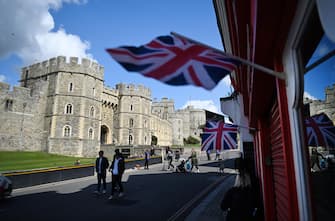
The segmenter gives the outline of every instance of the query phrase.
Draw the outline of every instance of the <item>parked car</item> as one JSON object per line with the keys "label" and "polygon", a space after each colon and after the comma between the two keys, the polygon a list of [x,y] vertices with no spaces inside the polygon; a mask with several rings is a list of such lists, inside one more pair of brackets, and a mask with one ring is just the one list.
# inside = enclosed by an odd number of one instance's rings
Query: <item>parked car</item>
{"label": "parked car", "polygon": [[6,177],[1,174],[0,175],[0,199],[2,199],[11,195],[12,191],[12,181]]}

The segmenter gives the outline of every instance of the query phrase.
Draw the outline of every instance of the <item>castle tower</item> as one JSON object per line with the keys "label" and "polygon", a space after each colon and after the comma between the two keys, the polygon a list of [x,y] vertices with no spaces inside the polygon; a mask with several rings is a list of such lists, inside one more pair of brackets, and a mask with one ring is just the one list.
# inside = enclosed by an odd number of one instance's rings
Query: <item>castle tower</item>
{"label": "castle tower", "polygon": [[114,129],[115,127],[115,133],[118,141],[118,145],[150,145],[151,143],[150,117],[151,105],[151,91],[150,89],[140,85],[136,86],[132,84],[117,84],[116,88],[119,94],[119,104],[115,118],[116,119]]}
{"label": "castle tower", "polygon": [[101,128],[100,143],[103,145],[107,144],[111,144],[116,145],[118,142],[118,137],[116,133],[115,132],[115,124],[118,120],[116,113],[118,109],[119,100],[118,95],[118,90],[105,87],[103,91],[102,98],[102,105]]}
{"label": "castle tower", "polygon": [[164,98],[160,99],[162,100],[158,102],[153,102],[152,105],[152,113],[162,118],[163,119],[167,120],[169,118],[169,114],[174,113],[175,111],[174,105],[174,101],[172,99],[168,100],[170,99],[164,97]]}
{"label": "castle tower", "polygon": [[45,107],[43,107],[44,117],[44,129],[47,133],[47,146],[48,152],[76,156],[95,156],[100,147],[100,126],[101,116],[101,97],[103,90],[103,67],[87,59],[82,59],[81,65],[76,57],[71,57],[68,64],[65,57],[60,56],[22,69],[21,80],[21,86],[30,88],[32,91],[39,90],[42,81],[47,83]]}

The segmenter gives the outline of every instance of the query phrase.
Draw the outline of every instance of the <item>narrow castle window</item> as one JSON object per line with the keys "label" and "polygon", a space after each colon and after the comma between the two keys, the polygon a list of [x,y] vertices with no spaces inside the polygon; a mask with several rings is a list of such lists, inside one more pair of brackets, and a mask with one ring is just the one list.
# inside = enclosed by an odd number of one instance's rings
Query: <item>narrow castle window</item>
{"label": "narrow castle window", "polygon": [[130,105],[130,111],[133,111],[133,105]]}
{"label": "narrow castle window", "polygon": [[96,90],[97,89],[93,88],[93,96],[97,95],[96,94]]}
{"label": "narrow castle window", "polygon": [[129,135],[129,145],[133,143],[133,139],[132,135]]}
{"label": "narrow castle window", "polygon": [[65,125],[63,129],[63,136],[66,137],[70,137],[71,135],[71,127],[69,125]]}
{"label": "narrow castle window", "polygon": [[27,87],[27,83],[28,79],[29,70],[26,70],[25,74],[24,83],[23,87]]}
{"label": "narrow castle window", "polygon": [[72,104],[67,104],[65,109],[65,113],[68,114],[72,114],[73,113],[73,109]]}
{"label": "narrow castle window", "polygon": [[88,138],[91,140],[93,140],[93,129],[91,128],[89,128],[88,134]]}
{"label": "narrow castle window", "polygon": [[134,125],[134,121],[135,120],[131,119],[129,121],[129,126],[131,129]]}
{"label": "narrow castle window", "polygon": [[71,83],[73,82],[69,83],[68,88],[68,92],[73,92],[73,83]]}
{"label": "narrow castle window", "polygon": [[90,109],[90,114],[89,115],[90,117],[94,117],[95,111],[94,107],[92,106]]}
{"label": "narrow castle window", "polygon": [[9,99],[7,99],[6,102],[6,108],[5,106],[6,111],[13,111],[13,100]]}

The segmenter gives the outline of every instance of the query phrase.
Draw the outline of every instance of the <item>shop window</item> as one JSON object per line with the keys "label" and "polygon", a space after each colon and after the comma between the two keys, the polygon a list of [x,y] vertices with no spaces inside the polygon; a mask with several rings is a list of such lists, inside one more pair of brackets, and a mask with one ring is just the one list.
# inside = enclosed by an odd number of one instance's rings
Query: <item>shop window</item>
{"label": "shop window", "polygon": [[315,215],[316,220],[327,220],[331,219],[328,215],[333,213],[331,208],[323,205],[332,205],[335,201],[335,195],[325,190],[329,188],[329,183],[333,183],[335,179],[335,129],[334,125],[335,119],[335,52],[335,42],[333,42],[325,35],[320,22],[316,7],[309,16],[309,22],[303,35],[301,41],[301,45],[299,49],[300,60],[303,67],[304,83],[303,104],[303,109],[302,113],[304,120],[303,124],[307,137],[305,138],[307,157],[306,161],[308,162],[311,179],[311,194],[312,202],[316,209]]}

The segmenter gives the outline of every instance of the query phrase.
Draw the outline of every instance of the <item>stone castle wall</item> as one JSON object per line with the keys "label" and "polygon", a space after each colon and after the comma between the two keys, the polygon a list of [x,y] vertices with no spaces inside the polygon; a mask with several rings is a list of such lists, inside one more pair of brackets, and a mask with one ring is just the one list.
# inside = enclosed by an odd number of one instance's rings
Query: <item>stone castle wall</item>
{"label": "stone castle wall", "polygon": [[310,115],[312,116],[321,113],[325,113],[335,124],[335,84],[332,86],[330,86],[325,89],[325,99],[324,101],[320,100],[317,100],[305,99],[304,103],[308,103],[309,105]]}
{"label": "stone castle wall", "polygon": [[27,88],[19,87],[13,87],[13,90],[10,90],[10,85],[0,82],[0,141],[0,149],[3,150],[45,150],[45,143],[46,131],[44,131],[44,120],[43,116],[44,108],[46,105],[46,98],[43,93],[46,91],[46,83],[40,85],[41,91],[38,93],[33,93],[33,91]]}
{"label": "stone castle wall", "polygon": [[140,145],[151,145],[152,136],[157,136],[158,145],[169,146],[173,144],[182,145],[183,138],[192,132],[190,120],[195,118],[188,116],[194,112],[188,110],[179,115],[174,109],[174,101],[163,98],[161,102],[152,102],[150,89],[141,85],[127,84],[117,84],[115,88],[105,87],[103,83],[104,68],[98,64],[87,59],[80,60],[72,56],[67,63],[66,57],[59,56],[37,64],[22,68],[21,79],[21,86],[10,89],[10,85],[0,82],[0,150],[44,151],[52,153],[75,156],[95,157],[102,144],[142,146]]}

